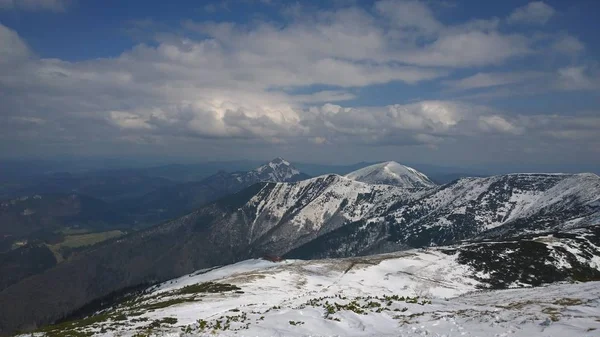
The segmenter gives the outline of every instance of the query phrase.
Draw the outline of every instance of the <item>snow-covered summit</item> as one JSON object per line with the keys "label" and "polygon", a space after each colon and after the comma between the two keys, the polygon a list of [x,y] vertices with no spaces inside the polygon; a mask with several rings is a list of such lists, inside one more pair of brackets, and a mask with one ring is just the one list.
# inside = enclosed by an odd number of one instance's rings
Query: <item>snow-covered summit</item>
{"label": "snow-covered summit", "polygon": [[436,186],[426,175],[412,168],[393,161],[390,161],[368,166],[350,173],[346,175],[347,178],[362,182],[373,184],[381,184],[398,186],[408,188],[427,188]]}
{"label": "snow-covered summit", "polygon": [[255,176],[258,180],[262,181],[277,182],[285,182],[296,181],[304,179],[308,177],[293,166],[287,161],[281,157],[277,157],[269,162],[249,172],[249,174]]}

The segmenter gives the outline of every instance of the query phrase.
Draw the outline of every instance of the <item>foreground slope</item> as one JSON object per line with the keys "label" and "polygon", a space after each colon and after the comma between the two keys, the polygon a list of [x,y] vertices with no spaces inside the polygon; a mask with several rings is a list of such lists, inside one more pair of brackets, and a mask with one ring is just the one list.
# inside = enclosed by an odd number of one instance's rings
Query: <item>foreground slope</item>
{"label": "foreground slope", "polygon": [[393,161],[389,161],[365,167],[345,175],[345,177],[354,180],[371,184],[382,184],[391,185],[408,188],[430,188],[436,186],[426,175],[410,167],[402,165]]}
{"label": "foreground slope", "polygon": [[[474,243],[445,248],[418,250],[356,258],[305,261],[288,260],[277,263],[263,260],[249,260],[228,266],[199,271],[149,288],[143,292],[127,296],[118,303],[87,318],[43,329],[50,333],[84,333],[96,335],[162,335],[166,333],[184,336],[196,335],[307,336],[395,336],[399,334],[445,336],[494,336],[498,334],[519,336],[585,334],[600,328],[600,282],[578,284],[561,283],[537,288],[489,291],[484,289],[528,287],[554,281],[574,281],[583,269],[600,281],[600,228],[578,230],[563,234],[528,238],[521,241]],[[509,263],[523,251],[511,256],[520,243],[525,247],[533,242],[538,243],[539,256],[510,266],[511,275],[504,266],[481,256],[470,254],[474,250],[493,249]],[[524,275],[519,281],[515,282],[513,275]]]}

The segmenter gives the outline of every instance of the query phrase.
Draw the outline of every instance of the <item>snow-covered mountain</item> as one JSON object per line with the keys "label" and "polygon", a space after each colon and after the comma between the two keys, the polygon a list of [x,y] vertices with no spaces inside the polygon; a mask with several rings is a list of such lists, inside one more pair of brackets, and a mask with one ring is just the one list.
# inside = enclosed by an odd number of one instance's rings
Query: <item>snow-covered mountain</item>
{"label": "snow-covered mountain", "polygon": [[430,188],[436,185],[424,174],[410,167],[402,165],[393,161],[390,161],[368,166],[350,173],[346,175],[347,178],[358,181],[371,184],[383,184],[409,188]]}
{"label": "snow-covered mountain", "polygon": [[281,255],[324,234],[340,228],[348,224],[364,219],[378,217],[395,203],[412,201],[424,195],[425,192],[384,185],[372,185],[359,182],[337,175],[326,175],[294,183],[266,184],[243,205],[233,216],[223,218],[223,222],[218,225],[218,229],[229,232],[244,232],[245,242],[234,243],[228,242],[228,244],[250,244],[253,257],[265,253]]}
{"label": "snow-covered mountain", "polygon": [[[0,303],[11,303],[10,310],[0,310],[0,325],[12,330],[29,326],[31,322],[48,323],[89,302],[113,291],[146,283],[166,280],[203,268],[232,263],[266,255],[283,255],[290,258],[323,258],[365,255],[436,245],[447,245],[463,240],[502,239],[538,233],[559,232],[600,223],[600,177],[592,174],[513,174],[484,178],[466,178],[447,185],[430,188],[408,188],[388,185],[364,183],[336,175],[328,175],[290,183],[258,183],[197,210],[185,216],[108,243],[42,274],[31,277],[0,292]],[[493,249],[470,254],[485,254],[496,256]],[[110,273],[111,277],[102,277],[104,272]],[[35,296],[30,296],[32,289],[36,289]],[[524,250],[512,247],[517,252]]]}
{"label": "snow-covered mountain", "polygon": [[300,172],[299,170],[294,167],[287,161],[281,157],[277,157],[268,163],[248,172],[245,174],[249,177],[244,180],[255,180],[255,182],[263,181],[270,182],[290,182],[299,181],[310,177],[309,176]]}
{"label": "snow-covered mountain", "polygon": [[458,336],[531,336],[535,335],[564,336],[586,336],[600,328],[600,282],[573,283],[577,281],[590,281],[600,279],[600,226],[540,237],[531,237],[519,240],[463,244],[458,246],[415,250],[356,258],[317,260],[286,260],[279,262],[257,259],[243,261],[232,265],[202,270],[159,284],[96,308],[95,314],[68,324],[47,327],[42,331],[51,334],[102,336],[107,334],[127,336],[142,332],[146,336],[239,336],[397,336],[401,335]]}
{"label": "snow-covered mountain", "polygon": [[381,212],[379,216],[373,215],[321,236],[292,252],[292,256],[306,258],[352,256],[358,254],[369,254],[388,247],[392,242],[416,247],[448,244],[462,240],[505,237],[600,224],[600,177],[594,174],[512,174],[484,178],[464,178],[450,184],[424,191],[416,198],[400,200]]}

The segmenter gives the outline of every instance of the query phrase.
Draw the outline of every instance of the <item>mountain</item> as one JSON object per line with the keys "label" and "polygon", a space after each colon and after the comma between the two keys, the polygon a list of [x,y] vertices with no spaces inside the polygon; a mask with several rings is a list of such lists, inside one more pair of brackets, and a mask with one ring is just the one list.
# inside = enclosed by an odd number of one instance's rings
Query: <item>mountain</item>
{"label": "mountain", "polygon": [[350,179],[371,184],[382,184],[391,185],[408,188],[430,188],[436,186],[426,175],[410,167],[405,166],[393,161],[390,161],[368,166],[347,174],[346,177]]}
{"label": "mountain", "polygon": [[101,335],[104,330],[117,335],[129,335],[142,332],[148,337],[183,333],[190,335],[306,336],[310,335],[365,336],[432,335],[527,336],[543,334],[552,336],[585,335],[600,328],[599,315],[600,282],[577,283],[600,279],[600,226],[507,241],[468,243],[455,246],[412,250],[390,254],[348,258],[305,261],[289,260],[274,262],[264,259],[247,260],[231,265],[201,270],[166,282],[101,301],[74,316],[74,320],[41,329],[51,335]]}
{"label": "mountain", "polygon": [[117,229],[127,230],[131,229],[121,216],[112,211],[110,205],[101,200],[92,197],[75,194],[43,194],[0,201],[0,291],[11,285],[31,276],[51,268],[75,251],[102,240],[112,233],[123,233]]}
{"label": "mountain", "polygon": [[117,202],[116,207],[121,212],[128,213],[130,218],[133,222],[152,223],[182,215],[219,198],[239,191],[254,184],[261,182],[293,182],[309,178],[307,174],[302,173],[282,158],[275,159],[255,169],[245,172],[229,172],[221,171],[198,182],[189,182],[162,187],[142,196]]}
{"label": "mountain", "polygon": [[272,161],[253,170],[241,175],[240,177],[242,181],[252,181],[252,183],[261,181],[274,182],[293,182],[303,180],[310,177],[302,173],[281,157],[277,157]]}
{"label": "mountain", "polygon": [[37,232],[54,230],[62,227],[75,226],[85,228],[101,229],[110,228],[123,223],[124,219],[112,212],[109,204],[101,200],[88,196],[76,194],[38,194],[0,201],[0,238],[25,237]]}
{"label": "mountain", "polygon": [[363,255],[396,248],[397,243],[417,247],[448,244],[463,240],[508,237],[525,234],[600,224],[600,176],[588,174],[513,174],[482,178],[464,178],[449,184],[425,191],[418,198],[406,201],[401,200],[381,212],[378,217],[361,219],[330,232],[290,252],[289,256],[304,258],[335,257]]}
{"label": "mountain", "polygon": [[39,194],[68,194],[72,193],[89,196],[109,202],[140,196],[161,187],[173,185],[173,182],[164,178],[149,176],[143,173],[132,170],[107,170],[101,171],[79,172],[75,173],[59,172],[26,176],[13,180],[0,186],[0,197],[11,198]]}
{"label": "mountain", "polygon": [[[401,250],[410,248],[452,244],[465,240],[504,240],[528,234],[569,231],[574,228],[600,224],[600,177],[593,174],[514,174],[484,178],[466,178],[447,185],[430,188],[409,188],[360,182],[337,175],[327,175],[291,183],[258,183],[203,207],[185,216],[98,246],[39,275],[32,276],[0,292],[0,304],[11,303],[10,309],[0,309],[0,331],[5,332],[49,323],[68,314],[94,299],[100,298],[120,289],[163,281],[201,269],[238,262],[249,258],[271,255],[308,258],[346,257]],[[474,252],[470,255],[500,256],[494,249]],[[452,251],[449,255],[461,257],[460,252]],[[512,247],[516,252],[530,252]],[[563,278],[574,276],[568,273]]]}

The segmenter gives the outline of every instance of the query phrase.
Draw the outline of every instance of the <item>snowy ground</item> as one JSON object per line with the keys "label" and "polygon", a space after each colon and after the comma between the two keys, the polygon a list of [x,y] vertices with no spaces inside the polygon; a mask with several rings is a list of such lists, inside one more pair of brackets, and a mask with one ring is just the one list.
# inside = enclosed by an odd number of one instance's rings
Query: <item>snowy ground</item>
{"label": "snowy ground", "polygon": [[[201,271],[154,287],[151,292],[104,312],[104,320],[90,320],[61,328],[107,336],[149,336],[384,336],[600,336],[600,282],[576,284],[555,284],[546,287],[495,291],[477,291],[478,282],[466,276],[470,274],[466,267],[457,264],[452,257],[435,250],[418,250],[359,258],[312,261],[289,260],[277,263],[261,260],[249,260],[225,267]],[[214,281],[225,287],[215,292],[200,291],[193,286]]]}

